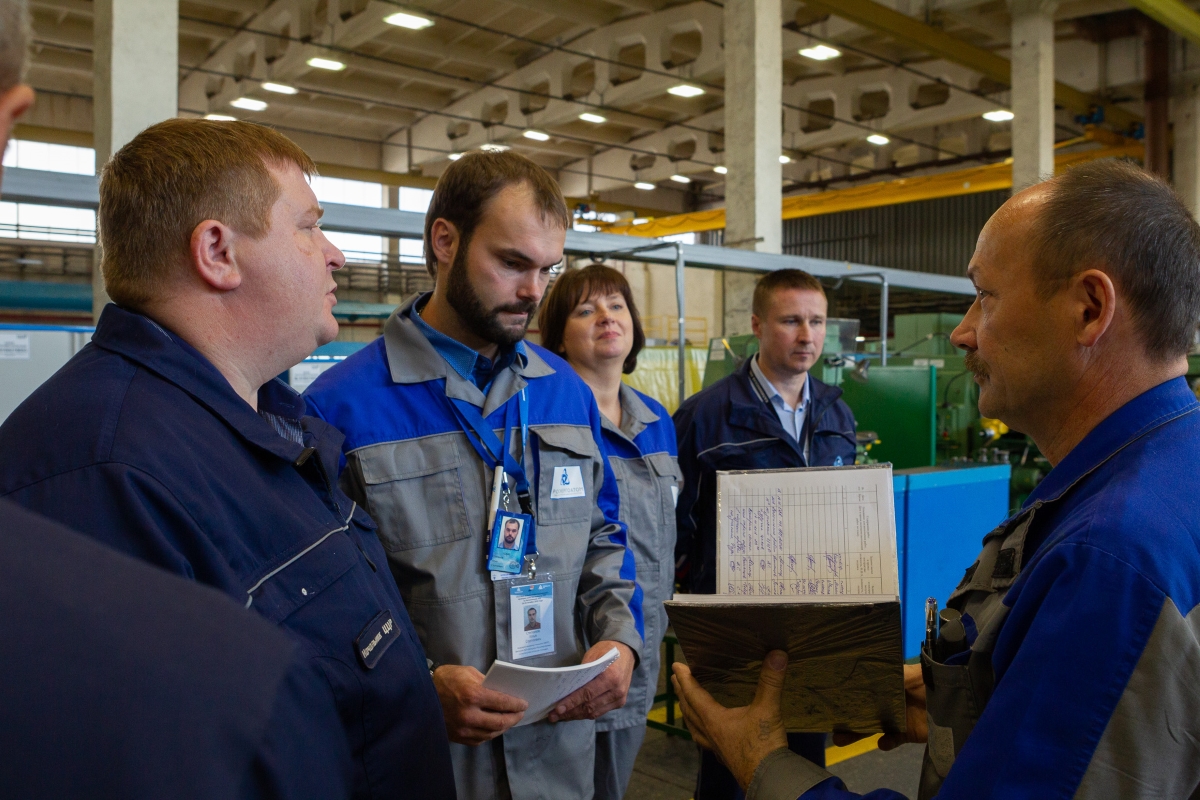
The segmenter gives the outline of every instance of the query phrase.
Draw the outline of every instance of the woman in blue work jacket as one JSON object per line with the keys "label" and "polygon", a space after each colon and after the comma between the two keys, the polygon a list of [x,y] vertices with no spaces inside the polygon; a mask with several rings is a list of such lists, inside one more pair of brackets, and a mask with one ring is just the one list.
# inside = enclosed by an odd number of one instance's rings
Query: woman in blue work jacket
{"label": "woman in blue work jacket", "polygon": [[646,716],[653,704],[659,676],[659,649],[668,623],[663,604],[674,588],[675,507],[681,485],[674,425],[668,412],[658,401],[627,386],[621,376],[632,372],[645,339],[629,283],[623,274],[599,263],[566,271],[557,279],[540,312],[539,323],[544,347],[564,357],[591,388],[602,415],[603,440],[620,495],[619,518],[626,523],[636,562],[637,582],[642,591],[645,623],[643,659],[636,669],[625,706],[596,720],[595,800],[619,800],[625,793],[645,731]]}

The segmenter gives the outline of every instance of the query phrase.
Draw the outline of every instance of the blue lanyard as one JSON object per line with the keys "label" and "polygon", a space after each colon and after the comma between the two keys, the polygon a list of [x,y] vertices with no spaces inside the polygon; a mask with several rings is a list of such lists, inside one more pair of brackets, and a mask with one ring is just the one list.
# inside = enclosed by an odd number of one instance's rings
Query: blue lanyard
{"label": "blue lanyard", "polygon": [[522,440],[520,461],[513,457],[508,446],[510,432],[512,428],[512,406],[511,401],[505,416],[504,442],[497,437],[476,406],[460,399],[450,398],[458,420],[472,445],[491,471],[502,462],[506,473],[516,478],[516,490],[523,513],[532,514],[529,485],[523,464],[524,455],[528,446],[528,406],[526,389],[522,387],[518,396],[517,409]]}

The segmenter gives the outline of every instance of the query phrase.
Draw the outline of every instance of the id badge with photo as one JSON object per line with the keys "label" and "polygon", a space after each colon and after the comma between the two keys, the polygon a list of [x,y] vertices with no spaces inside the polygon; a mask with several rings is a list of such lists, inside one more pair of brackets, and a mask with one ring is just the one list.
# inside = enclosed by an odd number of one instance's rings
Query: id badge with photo
{"label": "id badge with photo", "polygon": [[532,537],[534,522],[533,517],[526,514],[504,511],[498,511],[491,533],[488,554],[487,569],[495,573],[502,573],[516,575],[522,573],[528,542]]}
{"label": "id badge with photo", "polygon": [[548,575],[541,575],[534,582],[516,580],[509,586],[510,612],[510,637],[513,661],[555,653],[553,582]]}

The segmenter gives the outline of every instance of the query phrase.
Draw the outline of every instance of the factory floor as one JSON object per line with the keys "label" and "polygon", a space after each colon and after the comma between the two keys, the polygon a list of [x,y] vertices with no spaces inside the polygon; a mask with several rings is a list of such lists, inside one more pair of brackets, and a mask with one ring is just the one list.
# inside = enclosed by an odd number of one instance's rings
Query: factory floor
{"label": "factory floor", "polygon": [[[698,759],[696,745],[690,741],[650,728],[637,759],[625,800],[690,800],[693,796]],[[861,793],[885,787],[900,792],[911,799],[916,797],[923,745],[905,745],[886,754],[876,749],[847,757],[849,748],[830,751],[831,759],[842,758],[828,767],[830,771],[841,778],[850,790]]]}

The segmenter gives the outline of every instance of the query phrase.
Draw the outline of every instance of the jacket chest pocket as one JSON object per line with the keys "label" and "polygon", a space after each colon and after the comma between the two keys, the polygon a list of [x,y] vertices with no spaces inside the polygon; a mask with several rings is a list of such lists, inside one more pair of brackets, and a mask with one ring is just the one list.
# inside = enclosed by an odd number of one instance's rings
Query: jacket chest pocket
{"label": "jacket chest pocket", "polygon": [[380,540],[386,550],[396,552],[461,540],[471,536],[464,487],[464,473],[468,470],[455,434],[376,445],[353,453],[360,474],[368,510],[377,523]]}
{"label": "jacket chest pocket", "polygon": [[704,470],[743,470],[766,469],[803,466],[800,456],[792,447],[777,437],[765,437],[748,441],[728,443],[716,446],[702,454],[701,459]]}
{"label": "jacket chest pocket", "polygon": [[847,432],[817,427],[813,432],[810,447],[810,460],[813,466],[822,466],[833,465],[835,460],[840,457],[843,465],[851,465],[855,463],[857,449],[856,434],[853,430]]}
{"label": "jacket chest pocket", "polygon": [[661,520],[665,534],[669,528],[672,547],[674,542],[675,510],[681,489],[682,477],[677,458],[666,453],[655,453],[645,457],[658,488],[661,512]]}
{"label": "jacket chest pocket", "polygon": [[248,591],[249,606],[274,623],[281,623],[299,609],[315,600],[334,583],[359,564],[359,550],[343,531],[335,530],[318,539],[299,553],[283,559],[257,578]]}
{"label": "jacket chest pocket", "polygon": [[538,460],[537,517],[539,522],[545,524],[576,522],[585,522],[590,526],[592,511],[595,507],[594,465],[599,453],[589,428],[570,426],[546,426],[535,429],[539,441]]}

